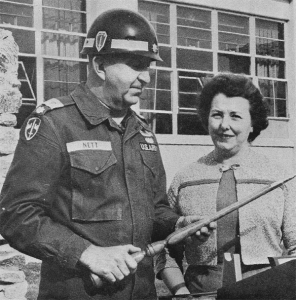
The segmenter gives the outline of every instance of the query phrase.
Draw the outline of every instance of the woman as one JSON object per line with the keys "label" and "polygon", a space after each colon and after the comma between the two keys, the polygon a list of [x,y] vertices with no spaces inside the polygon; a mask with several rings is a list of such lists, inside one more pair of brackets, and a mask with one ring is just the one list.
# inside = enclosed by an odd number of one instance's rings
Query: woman
{"label": "woman", "polygon": [[[246,76],[226,73],[217,75],[206,84],[201,94],[198,110],[203,124],[208,131],[214,144],[214,150],[177,173],[173,180],[168,193],[171,207],[179,214],[185,216],[193,215],[206,216],[215,214],[215,212],[277,180],[283,179],[286,175],[282,168],[271,163],[268,158],[253,151],[250,147],[250,143],[268,126],[267,111],[260,92]],[[290,255],[296,254],[296,225],[295,184],[293,180],[234,212],[217,221],[217,229],[204,243],[193,237],[190,243],[185,243],[185,256],[188,266],[184,278],[180,267],[180,255],[174,254],[175,260],[167,253],[162,253],[157,259],[157,264],[156,268],[159,276],[163,279],[173,294],[181,294],[214,291],[222,286],[222,272],[223,252],[240,253],[243,278],[247,277],[264,270],[269,267],[268,257],[274,257],[282,255],[281,241]]]}

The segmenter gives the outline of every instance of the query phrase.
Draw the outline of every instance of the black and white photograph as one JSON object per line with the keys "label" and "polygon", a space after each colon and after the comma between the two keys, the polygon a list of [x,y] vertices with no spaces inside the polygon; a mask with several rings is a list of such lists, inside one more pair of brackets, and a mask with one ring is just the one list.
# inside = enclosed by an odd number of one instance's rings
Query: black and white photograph
{"label": "black and white photograph", "polygon": [[178,300],[296,300],[296,137],[296,2],[290,0],[0,0],[0,300]]}

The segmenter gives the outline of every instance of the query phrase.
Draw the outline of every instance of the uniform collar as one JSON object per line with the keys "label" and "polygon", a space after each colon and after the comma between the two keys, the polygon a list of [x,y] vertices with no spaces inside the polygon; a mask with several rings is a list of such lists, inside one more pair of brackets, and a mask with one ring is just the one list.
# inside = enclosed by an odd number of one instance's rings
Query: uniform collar
{"label": "uniform collar", "polygon": [[[79,84],[71,94],[72,98],[76,104],[79,110],[88,122],[94,126],[98,125],[104,121],[108,119],[110,121],[111,118],[109,109],[101,103],[95,95],[91,91],[86,84]],[[138,115],[131,109],[127,113],[129,116],[129,118],[132,117],[135,119],[137,124],[134,124],[137,129],[141,128],[145,128],[146,130],[151,131],[146,121],[143,117]]]}
{"label": "uniform collar", "polygon": [[79,84],[71,94],[70,94],[72,98],[75,102],[79,110],[88,122],[93,125],[97,125],[101,123],[110,117],[110,113],[108,109],[100,103],[97,98],[86,85],[87,84]]}

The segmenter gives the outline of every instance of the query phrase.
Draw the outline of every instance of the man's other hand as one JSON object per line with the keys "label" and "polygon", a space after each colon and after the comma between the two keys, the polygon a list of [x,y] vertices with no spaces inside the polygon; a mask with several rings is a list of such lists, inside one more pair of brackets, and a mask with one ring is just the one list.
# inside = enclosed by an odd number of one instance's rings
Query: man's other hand
{"label": "man's other hand", "polygon": [[[217,226],[216,222],[211,222],[208,226],[204,226],[193,235],[192,236],[187,238],[186,240],[187,244],[189,241],[190,243],[192,238],[196,238],[201,243],[207,241],[209,237],[217,227]],[[189,215],[191,216],[183,216],[179,218],[176,225],[176,229],[182,228],[192,223],[199,222],[206,218],[205,216]]]}
{"label": "man's other hand", "polygon": [[89,269],[91,273],[94,273],[100,277],[105,279],[110,282],[115,282],[121,280],[130,274],[135,272],[137,267],[137,262],[130,254],[141,251],[141,249],[132,245],[117,246],[109,247],[102,247],[91,245],[82,253],[79,261],[83,265]]}

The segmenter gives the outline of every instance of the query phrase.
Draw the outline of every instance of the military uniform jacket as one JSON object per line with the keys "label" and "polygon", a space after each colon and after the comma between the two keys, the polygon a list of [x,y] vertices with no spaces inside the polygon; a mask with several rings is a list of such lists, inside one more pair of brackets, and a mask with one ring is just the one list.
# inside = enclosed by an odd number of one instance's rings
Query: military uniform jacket
{"label": "military uniform jacket", "polygon": [[76,264],[82,253],[91,243],[100,246],[110,246],[132,244],[143,249],[150,242],[153,229],[161,239],[171,232],[178,217],[167,205],[165,174],[157,142],[154,135],[144,121],[130,109],[124,132],[111,118],[108,109],[102,105],[86,86],[80,84],[70,96],[50,100],[38,107],[25,123],[20,133],[20,139],[1,194],[1,204],[0,223],[1,233],[13,247],[25,253],[43,260],[42,266],[39,299],[156,299],[152,258],[146,258],[139,264],[136,274],[115,285],[106,285],[102,289],[90,292],[82,279],[87,274]]}

